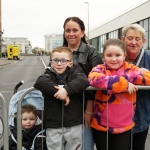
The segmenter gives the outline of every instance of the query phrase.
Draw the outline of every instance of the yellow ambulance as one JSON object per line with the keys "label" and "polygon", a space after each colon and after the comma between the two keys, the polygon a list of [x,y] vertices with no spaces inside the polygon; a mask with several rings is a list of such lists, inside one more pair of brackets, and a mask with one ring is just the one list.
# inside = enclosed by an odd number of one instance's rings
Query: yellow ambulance
{"label": "yellow ambulance", "polygon": [[7,45],[7,54],[8,60],[13,59],[19,60],[20,58],[20,46],[18,45]]}

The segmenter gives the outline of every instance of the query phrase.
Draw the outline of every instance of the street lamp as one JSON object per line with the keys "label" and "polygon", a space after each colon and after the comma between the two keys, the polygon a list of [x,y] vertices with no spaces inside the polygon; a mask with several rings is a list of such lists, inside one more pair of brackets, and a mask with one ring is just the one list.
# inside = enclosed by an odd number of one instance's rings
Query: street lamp
{"label": "street lamp", "polygon": [[88,44],[89,42],[89,2],[85,2],[88,6]]}

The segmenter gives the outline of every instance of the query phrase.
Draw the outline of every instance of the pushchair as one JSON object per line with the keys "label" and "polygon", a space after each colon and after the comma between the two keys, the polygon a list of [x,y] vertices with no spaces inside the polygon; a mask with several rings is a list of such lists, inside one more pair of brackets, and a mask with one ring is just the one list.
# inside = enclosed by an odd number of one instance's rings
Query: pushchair
{"label": "pushchair", "polygon": [[[12,118],[8,118],[8,123],[11,133],[9,137],[9,140],[13,140],[13,143],[14,141],[16,146],[17,144],[17,140],[14,136],[14,133],[11,131],[14,131],[14,129],[17,129],[16,119],[17,109],[18,105],[17,105],[20,98],[28,89],[24,89],[17,92],[17,90],[21,84],[23,84],[24,83],[20,83],[18,84],[17,84],[14,90],[14,94],[11,99],[9,105],[8,115],[10,116],[14,116]],[[36,107],[37,114],[38,120],[38,121],[43,119],[42,114],[43,114],[42,112],[44,108],[44,100],[42,94],[39,90],[33,90],[24,97],[22,101],[22,106],[26,104],[30,104]],[[32,147],[31,145],[30,150],[34,150],[34,147],[36,139],[38,139],[38,137],[40,137],[43,145],[40,147],[43,147],[43,149],[46,149],[46,142],[45,129],[41,129],[34,137],[32,144]],[[22,146],[22,150],[26,150],[26,148]],[[11,146],[12,145],[8,146],[11,147]],[[43,128],[43,125],[42,126]]]}

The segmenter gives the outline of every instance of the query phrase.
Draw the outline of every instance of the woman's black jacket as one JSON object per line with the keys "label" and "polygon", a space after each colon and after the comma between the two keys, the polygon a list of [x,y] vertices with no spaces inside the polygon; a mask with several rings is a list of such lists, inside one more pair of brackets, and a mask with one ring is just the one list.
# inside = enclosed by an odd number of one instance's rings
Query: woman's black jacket
{"label": "woman's black jacket", "polygon": [[[75,52],[73,52],[73,58],[74,66],[76,66],[79,71],[82,72],[84,72],[88,77],[89,72],[93,69],[92,68],[99,64],[102,64],[103,62],[101,57],[100,56],[100,55],[94,46],[81,42],[81,43],[77,51]],[[95,98],[95,91],[91,90],[93,91],[86,90],[85,93],[85,107],[86,105],[87,100],[94,100]]]}

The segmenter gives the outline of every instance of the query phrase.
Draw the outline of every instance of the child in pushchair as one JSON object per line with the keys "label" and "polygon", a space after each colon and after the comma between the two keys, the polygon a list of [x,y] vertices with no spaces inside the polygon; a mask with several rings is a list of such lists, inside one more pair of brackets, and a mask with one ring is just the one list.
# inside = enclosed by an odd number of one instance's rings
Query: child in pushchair
{"label": "child in pushchair", "polygon": [[[34,90],[27,94],[22,101],[22,150],[47,150],[46,141],[46,139],[45,130],[41,128],[43,128],[41,119],[42,117],[41,116],[43,108],[43,97],[41,92],[37,90]],[[9,118],[9,124],[11,133],[9,137],[9,150],[17,150],[17,126],[16,119],[18,118]],[[22,95],[27,89],[23,89],[25,90],[22,90],[13,95],[12,99],[10,100],[9,109],[9,115],[15,115],[17,112],[17,105],[18,101]]]}

